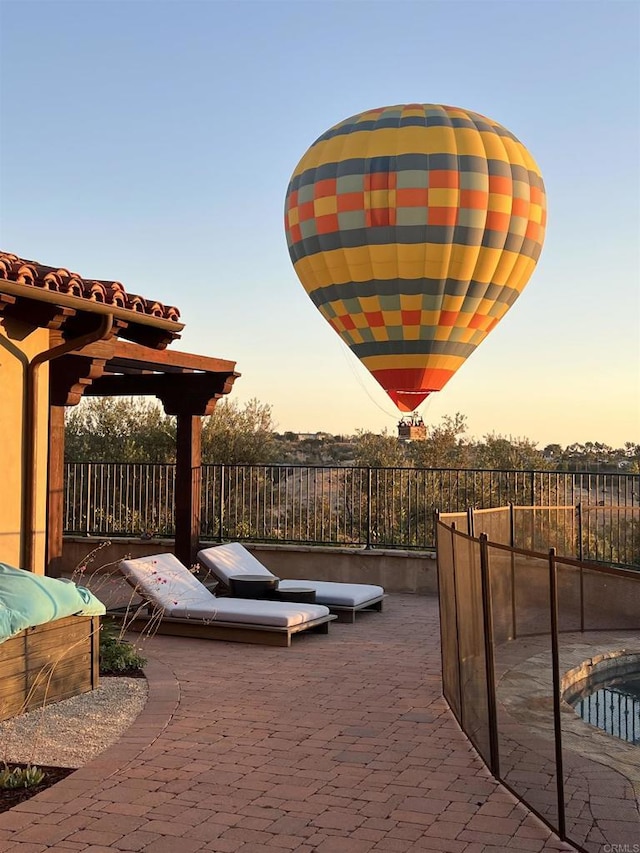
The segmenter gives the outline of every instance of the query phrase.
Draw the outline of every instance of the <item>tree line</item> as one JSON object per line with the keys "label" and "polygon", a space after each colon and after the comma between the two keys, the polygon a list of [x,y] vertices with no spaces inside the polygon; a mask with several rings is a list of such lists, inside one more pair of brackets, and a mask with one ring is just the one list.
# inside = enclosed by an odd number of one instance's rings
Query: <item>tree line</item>
{"label": "tree line", "polygon": [[[386,431],[380,434],[358,429],[354,436],[333,436],[323,433],[303,437],[291,432],[277,433],[271,405],[253,399],[242,405],[231,398],[218,403],[212,415],[203,419],[202,438],[202,458],[204,463],[225,464],[353,465],[366,467],[473,468],[500,470],[609,470],[637,474],[640,470],[640,444],[628,441],[623,448],[613,448],[601,443],[572,444],[566,447],[554,443],[538,450],[537,443],[527,438],[515,438],[493,433],[476,440],[467,436],[467,418],[461,413],[444,416],[439,423],[429,426],[425,441],[404,442]],[[105,398],[87,398],[66,412],[65,457],[69,462],[147,462],[170,463],[175,461],[176,422],[174,417],[166,415],[157,401],[144,398]]]}

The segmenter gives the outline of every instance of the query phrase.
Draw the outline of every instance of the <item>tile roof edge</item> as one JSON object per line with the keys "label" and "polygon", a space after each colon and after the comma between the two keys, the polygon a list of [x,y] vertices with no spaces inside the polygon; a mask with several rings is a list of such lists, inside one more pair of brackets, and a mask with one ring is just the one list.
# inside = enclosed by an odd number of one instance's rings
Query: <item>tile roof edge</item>
{"label": "tile roof edge", "polygon": [[[113,313],[119,315],[123,311],[130,320],[133,313],[138,316],[137,322],[168,323],[177,330],[183,328],[184,324],[180,322],[180,311],[175,307],[128,292],[120,282],[85,278],[64,268],[46,266],[38,262],[21,258],[11,253],[0,251],[0,288],[4,283],[16,285],[26,290],[13,291],[14,295],[23,295],[27,297],[48,293],[51,298],[47,298],[43,301],[56,301],[66,305],[66,299],[73,299],[76,306],[79,300],[104,306],[100,313],[113,308]],[[27,293],[26,288],[30,289],[33,293]]]}

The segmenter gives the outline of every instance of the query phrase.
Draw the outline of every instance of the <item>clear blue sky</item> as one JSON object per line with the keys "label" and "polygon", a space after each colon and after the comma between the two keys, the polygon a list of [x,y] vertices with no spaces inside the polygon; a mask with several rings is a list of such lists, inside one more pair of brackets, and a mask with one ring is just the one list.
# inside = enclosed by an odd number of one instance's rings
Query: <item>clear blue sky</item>
{"label": "clear blue sky", "polygon": [[241,2],[2,1],[0,246],[24,257],[71,268],[85,276],[120,280],[128,290],[178,306],[186,326],[179,349],[236,360],[242,376],[233,393],[241,403],[253,397],[272,405],[278,430],[354,433],[359,428],[394,431],[398,413],[382,391],[319,314],[298,282],[288,255],[283,228],[283,200],[292,170],[313,140],[336,122],[368,108],[407,102],[447,103],[483,113],[507,126],[530,149],[545,176],[550,220],[543,255],[526,290],[506,317],[440,394],[433,395],[422,410],[428,423],[459,411],[467,416],[471,436],[494,432],[547,443],[640,441],[640,65],[640,4],[624,0],[499,2],[329,2]]}

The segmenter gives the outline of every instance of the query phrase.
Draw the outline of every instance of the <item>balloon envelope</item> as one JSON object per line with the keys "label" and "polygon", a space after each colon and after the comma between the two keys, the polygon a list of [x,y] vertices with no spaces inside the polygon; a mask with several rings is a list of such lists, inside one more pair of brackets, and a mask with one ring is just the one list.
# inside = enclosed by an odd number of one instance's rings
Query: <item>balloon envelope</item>
{"label": "balloon envelope", "polygon": [[410,104],[372,109],[337,124],[317,139],[299,162],[290,181],[285,200],[285,227],[289,251],[298,277],[320,312],[377,380],[401,411],[413,411],[431,392],[440,390],[511,307],[526,285],[541,252],[546,221],[546,198],[540,170],[523,144],[499,123],[476,113],[446,105]]}

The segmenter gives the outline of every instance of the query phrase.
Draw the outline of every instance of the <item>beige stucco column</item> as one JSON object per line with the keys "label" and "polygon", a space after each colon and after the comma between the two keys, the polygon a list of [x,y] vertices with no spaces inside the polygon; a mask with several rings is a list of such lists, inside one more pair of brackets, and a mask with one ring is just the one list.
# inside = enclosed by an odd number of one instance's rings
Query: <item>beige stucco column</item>
{"label": "beige stucco column", "polygon": [[[0,561],[16,567],[24,567],[24,538],[31,522],[24,518],[24,498],[30,473],[26,469],[27,366],[33,357],[49,348],[49,331],[6,318],[0,325]],[[34,570],[43,575],[45,565],[48,435],[48,364],[41,367],[42,372],[35,415],[38,441],[35,451],[36,488],[34,498],[35,509]]]}

